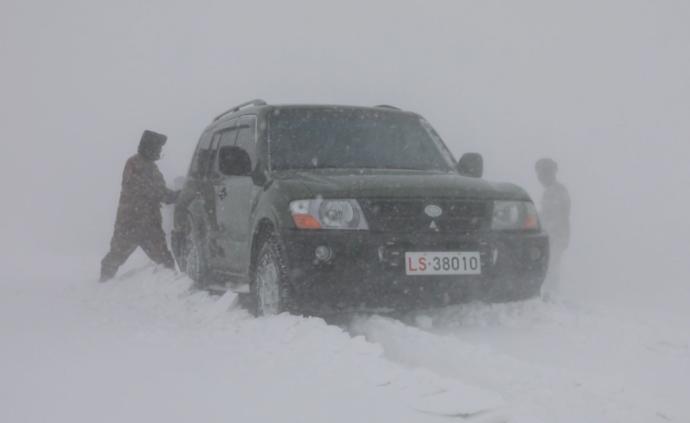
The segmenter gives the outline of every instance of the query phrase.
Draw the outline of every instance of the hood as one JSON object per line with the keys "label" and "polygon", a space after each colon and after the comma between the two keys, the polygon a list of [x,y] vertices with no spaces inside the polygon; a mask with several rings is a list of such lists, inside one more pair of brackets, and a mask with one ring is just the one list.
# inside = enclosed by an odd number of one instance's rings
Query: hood
{"label": "hood", "polygon": [[403,170],[315,169],[317,170],[297,170],[276,172],[272,175],[274,179],[288,185],[299,184],[314,197],[320,196],[326,198],[456,198],[502,200],[530,200],[525,190],[511,184],[495,184],[482,179],[468,177],[453,173]]}

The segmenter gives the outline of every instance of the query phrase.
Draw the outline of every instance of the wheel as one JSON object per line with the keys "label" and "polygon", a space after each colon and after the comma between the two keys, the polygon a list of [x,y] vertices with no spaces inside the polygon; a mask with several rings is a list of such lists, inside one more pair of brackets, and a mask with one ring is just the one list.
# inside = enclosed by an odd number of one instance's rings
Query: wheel
{"label": "wheel", "polygon": [[184,271],[194,282],[196,288],[203,288],[208,282],[208,268],[201,238],[198,229],[197,231],[190,221],[190,229],[185,240],[185,246],[186,252],[184,261],[185,265]]}
{"label": "wheel", "polygon": [[540,295],[541,287],[542,284],[537,281],[529,279],[524,282],[513,294],[508,301],[523,301],[531,299],[536,297]]}
{"label": "wheel", "polygon": [[535,298],[540,296],[543,284],[543,279],[538,279],[540,280],[533,280],[525,290],[525,299],[530,299]]}
{"label": "wheel", "polygon": [[513,285],[502,286],[491,289],[484,294],[484,301],[491,303],[502,303],[522,301],[528,300],[537,297],[540,293],[542,281],[538,279],[525,278],[517,280]]}
{"label": "wheel", "polygon": [[290,293],[286,260],[283,248],[275,235],[270,235],[264,241],[257,256],[252,274],[251,287],[256,315],[261,316],[275,315],[284,312],[294,312],[295,310]]}

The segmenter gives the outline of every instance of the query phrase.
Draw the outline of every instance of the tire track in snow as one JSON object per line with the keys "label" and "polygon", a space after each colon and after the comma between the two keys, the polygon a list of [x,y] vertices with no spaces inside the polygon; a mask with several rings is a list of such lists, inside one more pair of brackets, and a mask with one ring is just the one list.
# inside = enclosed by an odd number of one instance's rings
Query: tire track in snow
{"label": "tire track in snow", "polygon": [[667,414],[655,408],[654,404],[648,404],[643,395],[623,386],[619,382],[604,379],[591,374],[574,372],[524,361],[496,351],[485,345],[465,342],[452,336],[435,334],[390,318],[374,316],[354,318],[348,329],[353,336],[362,335],[369,341],[382,345],[386,356],[393,361],[410,367],[426,369],[444,377],[454,378],[473,385],[499,392],[509,401],[513,416],[512,422],[532,421],[585,422],[637,422],[644,423],[669,421]]}

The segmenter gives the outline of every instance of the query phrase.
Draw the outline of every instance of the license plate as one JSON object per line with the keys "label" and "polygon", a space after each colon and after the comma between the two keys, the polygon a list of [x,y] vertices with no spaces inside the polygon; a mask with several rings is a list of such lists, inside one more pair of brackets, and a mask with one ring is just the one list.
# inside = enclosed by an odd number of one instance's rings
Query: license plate
{"label": "license plate", "polygon": [[481,275],[481,262],[479,252],[405,252],[406,275]]}

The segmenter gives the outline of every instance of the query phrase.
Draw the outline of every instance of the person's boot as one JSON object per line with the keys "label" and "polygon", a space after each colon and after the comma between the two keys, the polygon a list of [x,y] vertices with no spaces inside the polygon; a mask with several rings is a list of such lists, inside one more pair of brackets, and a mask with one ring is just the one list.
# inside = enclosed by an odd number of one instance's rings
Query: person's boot
{"label": "person's boot", "polygon": [[117,270],[108,268],[108,266],[102,265],[101,270],[99,281],[101,283],[107,282],[108,281],[112,279],[115,275]]}

